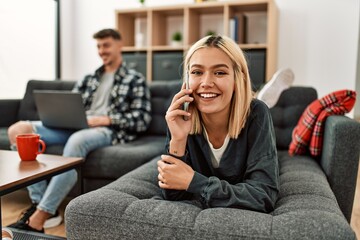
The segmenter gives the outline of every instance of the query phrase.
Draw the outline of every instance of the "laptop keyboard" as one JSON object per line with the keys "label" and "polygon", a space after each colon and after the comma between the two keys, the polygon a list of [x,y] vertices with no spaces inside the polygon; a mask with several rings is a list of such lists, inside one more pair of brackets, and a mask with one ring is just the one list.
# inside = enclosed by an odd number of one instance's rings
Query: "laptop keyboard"
{"label": "laptop keyboard", "polygon": [[14,239],[12,240],[66,240],[66,238],[56,236],[48,235],[40,233],[35,232],[27,231],[11,228],[10,228],[12,231],[14,235]]}

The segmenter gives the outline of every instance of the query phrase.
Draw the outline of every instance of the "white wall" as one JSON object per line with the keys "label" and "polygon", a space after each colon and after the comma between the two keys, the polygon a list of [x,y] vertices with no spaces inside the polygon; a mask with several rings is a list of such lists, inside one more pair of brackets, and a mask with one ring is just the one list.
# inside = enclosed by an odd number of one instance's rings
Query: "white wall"
{"label": "white wall", "polygon": [[[312,86],[317,89],[320,97],[332,91],[345,88],[355,89],[356,79],[356,68],[358,47],[359,25],[359,14],[360,4],[358,0],[348,0],[344,1],[334,0],[276,0],[279,11],[279,31],[278,68],[289,67],[293,69],[296,75],[295,84]],[[115,27],[115,9],[141,7],[137,0],[120,1],[116,0],[61,0],[62,15],[61,29],[62,53],[62,78],[74,80],[81,79],[85,75],[93,72],[101,63],[97,55],[96,44],[91,35],[102,28]],[[147,0],[146,6],[168,5],[170,1],[164,0]],[[172,0],[170,4],[190,3],[194,0]],[[1,83],[0,92],[0,98],[7,91]],[[8,47],[16,54],[18,47],[13,45]],[[14,61],[16,66],[16,58],[14,53],[7,61]],[[29,57],[29,65],[40,54]],[[18,84],[23,87],[23,82]],[[11,18],[13,22],[17,19]]]}
{"label": "white wall", "polygon": [[295,80],[295,85],[308,85],[316,88],[320,97],[321,97],[333,91],[346,88],[351,89],[355,89],[356,77],[356,69],[358,42],[359,26],[359,0],[353,0],[339,1],[337,0],[276,0],[280,11],[279,20],[278,67],[290,67],[294,70],[296,79]]}
{"label": "white wall", "polygon": [[0,0],[0,99],[21,98],[25,91],[26,84],[29,79],[54,79],[56,74],[55,71],[55,33],[54,29],[55,23],[55,2],[47,0],[9,0],[11,1]]}
{"label": "white wall", "polygon": [[[360,23],[359,25],[358,41],[357,58],[357,63],[356,80],[356,87],[355,89],[358,94],[358,99],[355,104],[355,108],[354,115],[356,119],[360,120],[360,99],[359,101],[360,95],[359,96],[360,92]],[[360,8],[359,9],[360,11]]]}
{"label": "white wall", "polygon": [[69,80],[75,80],[75,63],[74,59],[75,54],[74,52],[76,35],[74,31],[74,27],[75,23],[74,24],[75,1],[71,0],[60,0],[60,16],[61,20],[60,27],[60,32],[61,40],[60,38],[61,46],[61,78]]}
{"label": "white wall", "polygon": [[[295,85],[307,85],[315,87],[318,91],[319,97],[323,96],[332,91],[346,88],[355,89],[356,77],[356,69],[359,28],[359,0],[353,0],[341,1],[337,0],[276,0],[279,11],[279,31],[278,68],[291,67],[296,75]],[[101,28],[110,27],[115,27],[115,9],[139,7],[138,0],[126,1],[126,5],[121,1],[77,0],[74,6],[75,16],[71,24],[72,30],[75,37],[72,58],[74,69],[71,76],[66,77],[78,79],[91,72],[101,64],[96,52],[95,42],[92,38],[92,34]],[[149,0],[145,3],[149,6],[169,4],[167,0]],[[170,1],[173,4],[194,2],[191,0]]]}

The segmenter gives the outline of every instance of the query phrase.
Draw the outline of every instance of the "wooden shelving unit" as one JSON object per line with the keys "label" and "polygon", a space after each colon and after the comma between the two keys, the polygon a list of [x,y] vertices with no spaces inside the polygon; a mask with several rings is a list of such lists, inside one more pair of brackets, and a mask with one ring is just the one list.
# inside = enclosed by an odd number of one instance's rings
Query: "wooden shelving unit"
{"label": "wooden shelving unit", "polygon": [[[237,42],[242,49],[246,51],[257,50],[263,50],[265,55],[266,62],[265,65],[264,82],[270,79],[272,75],[276,70],[277,56],[277,20],[278,16],[277,9],[274,0],[241,0],[237,1],[215,2],[207,2],[173,6],[151,7],[143,7],[134,9],[116,10],[117,29],[122,33],[124,47],[123,52],[128,54],[140,52],[146,53],[146,76],[149,81],[153,80],[153,64],[154,54],[158,54],[162,52],[174,52],[182,55],[194,42],[205,36],[205,33],[208,29],[215,30],[217,34],[230,36],[230,20],[236,17],[237,21]],[[260,23],[259,27],[248,27],[251,20],[247,16],[255,13],[259,13],[265,16]],[[171,47],[171,35],[176,31],[181,31],[183,37],[182,46]],[[138,20],[143,22],[142,28],[143,42],[139,46],[136,42],[136,36],[140,25],[136,26]],[[259,32],[263,37],[261,42],[249,42],[248,37],[254,33],[253,31]],[[173,24],[175,20],[177,24]]]}

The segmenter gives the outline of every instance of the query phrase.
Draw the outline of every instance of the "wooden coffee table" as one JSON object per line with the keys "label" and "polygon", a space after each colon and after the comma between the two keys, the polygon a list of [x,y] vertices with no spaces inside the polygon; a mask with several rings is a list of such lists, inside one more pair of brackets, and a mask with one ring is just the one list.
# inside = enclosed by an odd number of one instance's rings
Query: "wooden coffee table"
{"label": "wooden coffee table", "polygon": [[[36,161],[21,161],[17,152],[13,151],[0,150],[0,228],[2,228],[1,209],[1,196],[25,187],[66,171],[79,167],[83,163],[84,159],[82,158],[64,157],[57,155],[39,154]],[[14,239],[16,240],[16,234]]]}

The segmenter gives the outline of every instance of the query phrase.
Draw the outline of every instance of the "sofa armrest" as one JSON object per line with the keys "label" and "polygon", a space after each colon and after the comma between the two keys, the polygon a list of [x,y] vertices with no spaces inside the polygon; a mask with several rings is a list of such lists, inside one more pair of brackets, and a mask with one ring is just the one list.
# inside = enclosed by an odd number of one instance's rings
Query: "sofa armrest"
{"label": "sofa armrest", "polygon": [[0,101],[0,111],[1,115],[0,122],[0,127],[8,127],[12,124],[16,122],[18,118],[18,113],[21,99],[3,99],[1,100]]}
{"label": "sofa armrest", "polygon": [[354,198],[357,179],[360,144],[360,123],[354,120],[344,116],[331,116],[326,119],[323,146],[323,153],[320,162],[323,169],[328,179],[330,185],[336,197],[341,210],[349,223],[350,223]]}

